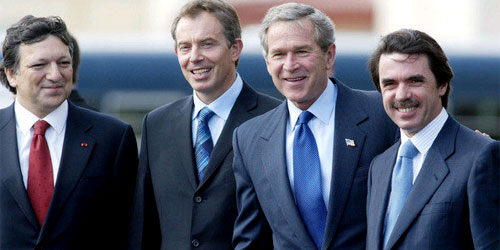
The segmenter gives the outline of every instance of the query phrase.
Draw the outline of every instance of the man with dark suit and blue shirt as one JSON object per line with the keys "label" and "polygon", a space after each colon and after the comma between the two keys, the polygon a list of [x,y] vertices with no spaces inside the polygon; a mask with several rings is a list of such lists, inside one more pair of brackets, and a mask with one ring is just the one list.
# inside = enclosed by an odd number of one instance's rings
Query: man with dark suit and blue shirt
{"label": "man with dark suit and blue shirt", "polygon": [[417,30],[403,29],[384,36],[369,62],[369,66],[374,84],[382,94],[384,109],[392,120],[399,126],[401,133],[401,140],[372,161],[368,183],[367,217],[368,221],[367,249],[373,250],[384,249],[500,249],[499,184],[499,142],[483,136],[457,123],[445,110],[450,91],[453,74],[445,54],[437,42],[427,34]]}
{"label": "man with dark suit and blue shirt", "polygon": [[111,117],[78,107],[67,100],[72,88],[72,43],[63,21],[57,17],[40,17],[26,16],[8,29],[3,45],[3,59],[0,65],[0,82],[16,94],[15,101],[11,106],[0,110],[0,249],[125,249],[137,167],[137,146],[131,126]]}
{"label": "man with dark suit and blue shirt", "polygon": [[246,120],[270,110],[279,104],[278,100],[258,93],[247,84],[236,71],[243,44],[241,38],[241,29],[237,15],[233,7],[224,1],[214,0],[196,0],[188,3],[182,8],[172,24],[171,33],[175,43],[175,50],[183,75],[193,89],[193,95],[181,99],[150,112],[144,119],[133,223],[130,236],[130,249],[221,249],[233,249],[231,243],[234,223],[237,213],[235,193],[236,187],[232,167],[233,154],[231,140],[234,129]]}
{"label": "man with dark suit and blue shirt", "polygon": [[236,249],[365,249],[366,221],[366,184],[369,164],[374,156],[382,152],[395,142],[396,128],[382,109],[381,96],[377,92],[353,90],[334,78],[329,78],[333,71],[336,48],[334,42],[334,25],[328,17],[311,6],[294,3],[287,3],[270,9],[261,24],[261,42],[264,50],[267,67],[275,85],[287,100],[275,109],[243,124],[235,132],[233,140],[234,156],[234,170],[237,187],[237,203],[239,212],[235,225],[233,243]]}

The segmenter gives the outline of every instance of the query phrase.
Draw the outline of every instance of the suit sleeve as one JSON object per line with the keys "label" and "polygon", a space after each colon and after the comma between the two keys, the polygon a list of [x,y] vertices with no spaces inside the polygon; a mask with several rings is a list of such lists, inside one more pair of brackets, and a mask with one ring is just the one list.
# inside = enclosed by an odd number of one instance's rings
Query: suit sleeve
{"label": "suit sleeve", "polygon": [[121,138],[114,164],[114,168],[112,190],[112,195],[114,211],[111,220],[114,228],[116,244],[121,249],[125,248],[128,225],[130,221],[131,209],[136,177],[138,160],[137,145],[133,130],[131,126],[127,125]]}
{"label": "suit sleeve", "polygon": [[273,249],[272,240],[272,233],[258,200],[256,192],[251,179],[246,169],[243,158],[241,154],[238,136],[238,129],[236,129],[233,136],[233,150],[234,154],[233,167],[236,183],[236,198],[238,213],[233,232],[233,247],[238,250],[245,249]]}
{"label": "suit sleeve", "polygon": [[159,220],[153,190],[149,166],[148,151],[148,140],[147,125],[148,115],[146,115],[143,122],[143,126],[141,143],[141,147],[139,159],[139,165],[136,182],[136,188],[134,196],[133,209],[128,241],[128,249],[132,250],[143,249],[160,249],[161,239]]}
{"label": "suit sleeve", "polygon": [[468,190],[470,214],[470,222],[473,241],[475,249],[500,249],[500,208],[499,204],[500,194],[500,189],[499,184],[500,178],[499,173],[500,165],[499,156],[500,158],[499,141],[492,141],[474,162],[468,182]]}

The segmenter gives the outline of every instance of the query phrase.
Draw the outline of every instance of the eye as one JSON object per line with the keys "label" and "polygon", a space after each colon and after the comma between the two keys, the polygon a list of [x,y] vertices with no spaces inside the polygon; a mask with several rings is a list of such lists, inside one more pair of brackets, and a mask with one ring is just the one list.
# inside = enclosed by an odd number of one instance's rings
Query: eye
{"label": "eye", "polygon": [[63,60],[65,61],[62,61],[58,63],[59,65],[60,66],[66,68],[66,67],[70,67],[71,65],[71,61],[67,60]]}
{"label": "eye", "polygon": [[382,81],[381,85],[382,89],[392,89],[396,87],[396,82],[394,81]]}
{"label": "eye", "polygon": [[178,46],[178,50],[183,51],[188,51],[190,48],[191,47],[185,44],[182,44]]}
{"label": "eye", "polygon": [[203,47],[208,48],[212,47],[214,44],[214,43],[210,41],[206,41],[203,43]]}
{"label": "eye", "polygon": [[34,64],[30,66],[29,67],[29,68],[38,69],[42,68],[45,64],[43,63],[36,63],[38,64]]}

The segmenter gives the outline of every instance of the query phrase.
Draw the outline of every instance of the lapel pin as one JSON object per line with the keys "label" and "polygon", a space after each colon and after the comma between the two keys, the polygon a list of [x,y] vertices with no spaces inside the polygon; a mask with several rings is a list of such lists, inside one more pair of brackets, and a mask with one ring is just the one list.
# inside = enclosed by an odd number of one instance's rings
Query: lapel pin
{"label": "lapel pin", "polygon": [[345,141],[347,146],[355,147],[356,145],[354,140],[350,139],[347,139],[346,137]]}
{"label": "lapel pin", "polygon": [[89,145],[85,142],[82,142],[81,145],[82,147],[86,147]]}

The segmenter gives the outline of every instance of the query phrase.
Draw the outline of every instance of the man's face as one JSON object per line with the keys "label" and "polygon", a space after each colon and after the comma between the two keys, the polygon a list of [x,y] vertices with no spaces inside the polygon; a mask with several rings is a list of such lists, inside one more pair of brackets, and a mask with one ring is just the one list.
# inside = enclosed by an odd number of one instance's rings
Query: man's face
{"label": "man's face", "polygon": [[17,72],[6,71],[10,86],[15,87],[17,92],[16,100],[24,107],[42,119],[64,102],[71,92],[72,86],[72,61],[68,46],[55,36],[49,35],[47,38],[39,42],[31,44],[21,44],[18,51],[20,58],[19,64]]}
{"label": "man's face", "polygon": [[268,71],[271,76],[276,87],[281,93],[297,107],[303,110],[309,108],[322,93],[326,87],[329,74],[333,69],[335,53],[335,45],[331,45],[326,53],[323,52],[315,40],[313,23],[305,18],[301,20],[302,26],[298,22],[282,21],[274,23],[270,26],[267,32],[268,53],[265,57]]}
{"label": "man's face", "polygon": [[239,58],[242,48],[242,43],[239,38],[234,45],[228,47],[222,26],[217,18],[207,12],[203,12],[194,18],[184,17],[179,20],[176,30],[176,35],[177,43],[175,51],[183,74],[185,78],[196,92],[198,96],[204,103],[209,104],[223,94],[232,84],[236,78],[236,70],[235,63]]}
{"label": "man's face", "polygon": [[402,129],[404,133],[410,137],[414,135],[428,124],[439,114],[442,109],[441,97],[446,93],[447,83],[438,88],[436,80],[432,72],[429,67],[428,58],[426,54],[416,54],[412,55],[396,53],[381,55],[379,62],[380,87],[383,98],[384,109],[391,119]]}

